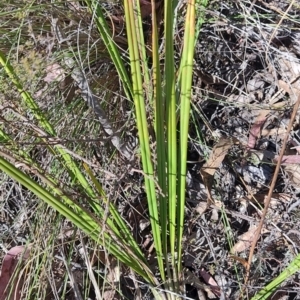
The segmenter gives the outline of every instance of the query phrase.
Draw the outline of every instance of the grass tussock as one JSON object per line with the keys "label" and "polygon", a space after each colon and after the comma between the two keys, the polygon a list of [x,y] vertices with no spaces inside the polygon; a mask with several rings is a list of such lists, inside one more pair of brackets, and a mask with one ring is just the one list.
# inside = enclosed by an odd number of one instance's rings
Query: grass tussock
{"label": "grass tussock", "polygon": [[[298,298],[299,242],[299,128],[298,123],[300,52],[299,5],[297,1],[250,2],[168,1],[143,1],[105,2],[87,1],[28,1],[0,4],[0,100],[1,256],[0,299],[8,299],[13,292],[18,299],[179,299],[266,299],[280,295],[294,299]],[[9,277],[4,271],[7,262],[14,271]],[[9,256],[17,259],[10,263]]]}

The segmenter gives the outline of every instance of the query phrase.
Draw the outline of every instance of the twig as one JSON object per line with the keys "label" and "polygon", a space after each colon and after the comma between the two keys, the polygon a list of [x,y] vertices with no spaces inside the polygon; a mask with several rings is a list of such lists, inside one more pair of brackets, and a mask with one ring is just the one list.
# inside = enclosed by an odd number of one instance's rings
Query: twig
{"label": "twig", "polygon": [[249,255],[247,267],[246,269],[245,288],[250,276],[250,269],[253,256],[255,247],[260,236],[261,232],[268,209],[275,186],[281,165],[282,158],[284,154],[286,146],[288,141],[289,133],[291,130],[298,110],[300,103],[300,93],[297,100],[297,101],[294,106],[294,107],[287,130],[282,146],[282,147],[278,160],[269,191],[265,202],[265,206],[262,214],[261,219],[259,224],[253,241],[251,247]]}

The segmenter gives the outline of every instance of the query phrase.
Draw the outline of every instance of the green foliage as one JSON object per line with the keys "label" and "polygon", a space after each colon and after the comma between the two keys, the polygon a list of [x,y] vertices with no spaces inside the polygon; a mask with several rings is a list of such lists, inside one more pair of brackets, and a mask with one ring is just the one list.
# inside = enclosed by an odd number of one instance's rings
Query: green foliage
{"label": "green foliage", "polygon": [[291,276],[300,270],[300,254],[298,254],[284,271],[278,276],[274,279],[266,286],[253,297],[252,296],[251,300],[260,300],[269,299],[269,298],[276,290],[280,285],[282,283],[286,280]]}
{"label": "green foliage", "polygon": [[[184,219],[186,162],[187,152],[187,140],[189,119],[195,33],[195,3],[191,2],[187,4],[185,31],[180,72],[175,69],[174,54],[174,1],[168,1],[164,2],[164,65],[162,71],[160,67],[158,35],[159,30],[157,26],[155,8],[152,2],[152,41],[153,71],[145,67],[148,63],[145,57],[145,46],[143,31],[141,27],[142,21],[139,4],[134,6],[133,2],[125,1],[125,16],[131,67],[131,76],[133,87],[133,95],[143,168],[145,175],[145,188],[147,195],[150,218],[161,279],[166,282],[165,287],[171,291],[180,293],[180,285],[179,281],[181,270],[182,239]],[[152,103],[155,112],[156,152],[156,161],[152,161],[146,112],[147,103]],[[145,84],[144,77],[147,83],[151,83],[146,78],[153,78],[152,86],[148,90],[144,89]],[[153,99],[149,99],[149,90],[153,92]],[[156,189],[156,177],[160,188]],[[176,114],[179,107],[179,115]],[[166,277],[165,267],[167,271]]]}
{"label": "green foliage", "polygon": [[[70,220],[98,243],[106,247],[108,251],[118,258],[127,265],[132,267],[137,273],[146,278],[148,282],[152,283],[156,282],[151,272],[145,264],[144,259],[138,246],[134,240],[128,228],[111,204],[110,205],[110,211],[113,217],[106,217],[105,231],[99,219],[104,218],[105,211],[103,207],[97,204],[97,197],[103,194],[96,195],[87,180],[86,175],[84,175],[72,157],[67,153],[62,145],[50,146],[45,138],[41,137],[36,140],[43,140],[51,152],[57,155],[61,164],[69,173],[72,179],[77,185],[81,187],[82,197],[87,197],[94,213],[88,211],[77,201],[67,196],[59,187],[58,182],[45,173],[30,159],[26,153],[22,152],[18,155],[17,153],[11,153],[8,149],[1,153],[0,162],[0,168],[7,174],[19,182],[48,204]],[[55,137],[55,130],[41,112],[38,106],[30,94],[24,90],[20,80],[11,65],[7,60],[4,54],[0,51],[0,61],[11,81],[14,83],[28,108],[30,109],[42,128],[49,134]],[[20,161],[27,166],[27,170],[30,170],[40,177],[47,187],[45,188],[38,184],[25,172],[18,169],[11,163],[8,160],[16,163]],[[0,133],[1,139],[13,145],[13,140],[1,128]],[[117,246],[120,242],[123,248]],[[97,189],[99,192],[99,185]]]}
{"label": "green foliage", "polygon": [[[124,2],[131,71],[131,76],[128,76],[125,65],[117,47],[113,41],[103,13],[98,1],[85,1],[95,17],[96,25],[119,75],[128,98],[133,98],[135,106],[135,114],[139,134],[141,158],[145,175],[145,188],[147,195],[150,219],[158,264],[162,282],[165,282],[165,289],[180,293],[179,279],[181,271],[182,237],[184,218],[186,160],[187,150],[187,140],[189,117],[195,32],[195,2],[187,3],[184,44],[179,73],[174,66],[174,35],[173,28],[175,3],[168,0],[165,4],[164,68],[160,69],[161,57],[155,7],[152,7],[152,36],[153,69],[149,68],[144,40],[140,7],[129,0]],[[88,197],[92,212],[83,207],[79,201],[72,199],[60,188],[57,180],[46,174],[24,153],[14,153],[0,158],[0,168],[16,180],[20,182],[37,196],[70,220],[93,240],[102,245],[111,253],[153,285],[158,285],[159,281],[151,272],[141,251],[133,239],[129,230],[113,205],[108,202],[100,185],[90,169],[85,165],[86,172],[94,185],[88,183],[87,176],[60,144],[54,146],[48,145],[48,150],[56,156],[60,165],[68,172],[73,181],[80,189],[83,197]],[[30,110],[37,121],[39,126],[48,136],[56,137],[55,128],[44,115],[30,93],[24,89],[24,85],[17,76],[16,71],[4,54],[0,52],[0,61],[10,79],[23,99],[26,108]],[[153,106],[157,147],[155,153],[151,153],[146,107],[150,102]],[[16,168],[11,162],[24,161],[29,172],[28,164],[30,163],[35,172],[42,180],[46,188],[32,180],[29,174]],[[34,52],[22,61],[27,72],[35,71],[30,68]],[[2,129],[0,137],[12,143],[10,136]],[[95,204],[98,196],[102,198],[102,205]],[[107,217],[103,206],[109,206],[109,213]],[[42,135],[36,139],[48,144]],[[104,225],[100,221],[103,218],[107,221]],[[156,161],[151,159],[156,153]]]}
{"label": "green foliage", "polygon": [[[158,24],[154,2],[152,2],[151,45],[152,61],[150,65],[147,54],[140,3],[124,0],[125,19],[131,71],[130,76],[118,47],[114,41],[99,1],[93,0],[85,0],[92,15],[102,40],[120,78],[126,97],[134,102],[136,123],[138,130],[140,151],[151,226],[160,278],[155,276],[141,250],[124,221],[113,204],[109,202],[101,185],[92,171],[85,163],[82,167],[61,144],[51,145],[44,136],[55,138],[57,134],[56,128],[44,114],[31,93],[31,85],[40,71],[43,61],[41,55],[36,50],[30,50],[20,60],[20,64],[15,64],[0,51],[0,61],[6,74],[22,98],[25,109],[31,112],[40,131],[35,138],[35,142],[43,142],[55,159],[51,174],[46,172],[25,151],[18,147],[8,129],[0,126],[0,139],[4,146],[0,153],[0,169],[27,188],[42,200],[72,222],[93,240],[142,277],[146,282],[150,284],[157,299],[164,299],[165,295],[157,293],[153,287],[164,284],[167,298],[172,299],[181,293],[182,261],[182,245],[186,184],[186,174],[187,148],[195,39],[198,35],[204,20],[203,8],[208,5],[208,1],[191,1],[187,3],[184,21],[184,34],[179,69],[175,68],[174,51],[174,24],[176,20],[175,9],[176,1],[166,0],[164,4],[164,22]],[[299,270],[299,257],[297,257],[285,271],[256,295],[252,299],[266,299],[282,281]],[[57,174],[52,175],[54,169],[67,171],[70,180],[80,192],[77,200],[69,196],[66,188],[61,187]],[[149,127],[153,125],[155,133],[155,148],[150,147],[150,138]],[[17,17],[23,20],[26,13],[20,9]],[[43,186],[31,178],[33,174],[41,179]],[[83,199],[87,199],[89,207],[83,206]],[[150,119],[146,111],[153,114]],[[25,51],[22,45],[18,51]],[[161,31],[164,35],[158,36]]]}

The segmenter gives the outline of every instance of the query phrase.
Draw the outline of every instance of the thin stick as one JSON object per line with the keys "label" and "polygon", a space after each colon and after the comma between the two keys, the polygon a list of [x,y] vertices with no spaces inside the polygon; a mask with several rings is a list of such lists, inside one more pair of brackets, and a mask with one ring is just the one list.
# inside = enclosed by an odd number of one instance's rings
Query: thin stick
{"label": "thin stick", "polygon": [[288,127],[282,146],[282,147],[278,161],[272,180],[268,195],[266,200],[264,209],[262,214],[261,219],[259,224],[250,250],[247,267],[246,269],[245,288],[249,279],[250,273],[250,269],[254,251],[255,248],[258,240],[260,236],[261,232],[268,209],[269,205],[273,192],[276,183],[280,168],[283,155],[284,155],[285,150],[288,140],[289,134],[292,128],[300,103],[300,95],[299,95],[296,103],[295,103],[291,118]]}

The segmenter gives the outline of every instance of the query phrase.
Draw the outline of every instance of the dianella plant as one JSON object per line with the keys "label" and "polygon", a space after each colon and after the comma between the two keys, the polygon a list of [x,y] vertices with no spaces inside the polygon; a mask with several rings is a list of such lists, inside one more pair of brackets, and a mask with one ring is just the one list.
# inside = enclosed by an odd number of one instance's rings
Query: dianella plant
{"label": "dianella plant", "polygon": [[[72,222],[92,239],[101,245],[121,262],[132,269],[148,283],[157,299],[176,299],[185,293],[182,272],[182,245],[186,184],[187,147],[195,38],[202,22],[201,10],[208,2],[198,3],[193,0],[179,3],[173,0],[165,0],[163,4],[153,0],[147,4],[150,10],[151,28],[150,42],[145,42],[142,5],[141,1],[131,0],[123,1],[129,56],[130,72],[119,47],[115,43],[105,17],[106,13],[100,1],[85,0],[86,6],[92,16],[102,40],[117,71],[126,95],[134,104],[134,114],[138,131],[139,149],[143,170],[145,191],[147,198],[149,215],[156,254],[157,266],[156,270],[150,268],[146,258],[126,224],[113,204],[108,201],[102,187],[87,164],[80,165],[65,147],[55,140],[56,130],[43,113],[30,93],[25,90],[22,84],[22,78],[18,78],[7,55],[0,51],[0,58],[3,68],[18,91],[26,108],[30,110],[36,121],[33,129],[37,140],[43,142],[76,184],[83,198],[88,199],[90,210],[83,206],[81,201],[69,196],[58,180],[46,172],[24,152],[17,148],[12,137],[6,131],[4,127],[0,127],[0,136],[3,144],[16,146],[13,153],[9,147],[1,146],[0,161],[0,168]],[[180,22],[181,47],[175,48],[175,36],[179,34],[176,30]],[[154,127],[155,144],[150,147],[149,127]],[[39,177],[44,185],[33,179],[33,175]],[[176,14],[180,6],[181,15]],[[159,18],[157,15],[160,8]]]}
{"label": "dianella plant", "polygon": [[[140,3],[132,1],[124,1],[127,36],[130,58],[132,89],[140,146],[143,169],[145,174],[145,188],[147,196],[150,218],[156,253],[161,279],[164,283],[166,289],[172,292],[180,293],[182,242],[184,216],[187,145],[190,105],[195,35],[195,1],[186,2],[186,11],[181,59],[179,68],[175,68],[174,53],[174,26],[176,5],[175,1],[168,1],[164,2],[163,30],[164,34],[162,38],[159,37],[159,28],[156,16],[156,3],[152,0],[152,67],[149,69],[149,62],[146,55],[146,48],[143,34]],[[156,139],[156,159],[152,161],[146,112],[146,105],[152,105],[154,116],[154,124]]]}

